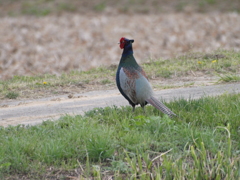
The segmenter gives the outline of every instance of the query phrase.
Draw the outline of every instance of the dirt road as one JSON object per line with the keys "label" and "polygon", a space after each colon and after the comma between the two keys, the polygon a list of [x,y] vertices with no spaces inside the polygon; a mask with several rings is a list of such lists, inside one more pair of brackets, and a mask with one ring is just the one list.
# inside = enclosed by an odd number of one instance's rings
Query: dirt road
{"label": "dirt road", "polygon": [[[76,94],[70,98],[66,95],[62,96],[55,96],[50,98],[46,98],[35,100],[18,101],[14,101],[6,103],[0,103],[0,126],[16,125],[21,124],[25,124],[34,125],[40,123],[45,120],[57,120],[59,117],[67,114],[72,115],[85,114],[83,113],[87,111],[97,107],[103,107],[115,105],[118,106],[128,105],[127,101],[121,96],[117,90],[109,90],[105,91],[97,91],[89,92],[81,94]],[[210,96],[214,96],[219,95],[225,93],[240,93],[240,84],[224,84],[222,85],[218,85],[187,88],[171,89],[163,90],[155,92],[156,96],[160,98],[164,99],[168,101],[181,97],[186,98],[197,98],[201,97],[205,95]]]}

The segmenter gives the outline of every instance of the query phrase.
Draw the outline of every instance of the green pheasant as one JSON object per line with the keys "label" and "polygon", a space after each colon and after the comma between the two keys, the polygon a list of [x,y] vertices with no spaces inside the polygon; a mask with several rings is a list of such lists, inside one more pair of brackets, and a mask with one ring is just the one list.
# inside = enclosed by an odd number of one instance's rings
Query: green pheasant
{"label": "green pheasant", "polygon": [[136,105],[140,104],[143,109],[145,105],[149,103],[159,110],[171,117],[176,116],[175,114],[161,102],[154,97],[152,88],[144,71],[138,64],[135,59],[133,55],[133,51],[132,44],[135,40],[130,40],[126,38],[122,37],[120,40],[120,48],[124,50],[123,51],[117,71],[116,76],[116,80],[117,86],[121,94],[128,100],[129,104],[133,107],[133,112],[134,110]]}

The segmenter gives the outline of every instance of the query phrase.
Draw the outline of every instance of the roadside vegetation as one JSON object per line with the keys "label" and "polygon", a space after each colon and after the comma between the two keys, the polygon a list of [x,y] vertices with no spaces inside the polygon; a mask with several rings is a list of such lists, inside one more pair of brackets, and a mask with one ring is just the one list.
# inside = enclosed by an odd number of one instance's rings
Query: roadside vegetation
{"label": "roadside vegetation", "polygon": [[179,99],[165,104],[179,116],[179,118],[171,119],[150,106],[145,107],[147,112],[143,113],[141,107],[137,108],[135,113],[132,113],[130,106],[118,108],[114,107],[98,108],[85,113],[83,116],[63,116],[56,122],[46,121],[39,125],[33,126],[23,126],[19,125],[14,127],[0,128],[0,179],[7,179],[100,179],[145,179],[222,179],[237,180],[240,175],[240,120],[240,94],[226,94],[216,97],[203,97],[197,100],[189,99],[190,100]]}
{"label": "roadside vegetation", "polygon": [[[240,66],[240,53],[236,51],[231,51],[219,50],[209,54],[197,53],[187,53],[186,55],[165,60],[160,58],[158,59],[150,59],[146,61],[146,63],[141,64],[153,86],[156,89],[176,88],[181,87],[191,86],[195,85],[193,80],[192,82],[183,84],[169,84],[169,81],[178,82],[181,78],[186,77],[190,78],[193,77],[215,77],[216,80],[211,83],[239,82],[240,80],[239,72]],[[73,71],[68,73],[64,73],[59,76],[48,74],[36,76],[15,76],[11,79],[7,80],[0,80],[0,100],[8,99],[37,98],[55,95],[78,93],[94,90],[112,89],[116,88],[115,81],[115,74],[117,69],[117,65],[112,65],[108,67],[101,67],[89,70],[90,71]],[[165,81],[164,85],[158,84],[162,81]]]}

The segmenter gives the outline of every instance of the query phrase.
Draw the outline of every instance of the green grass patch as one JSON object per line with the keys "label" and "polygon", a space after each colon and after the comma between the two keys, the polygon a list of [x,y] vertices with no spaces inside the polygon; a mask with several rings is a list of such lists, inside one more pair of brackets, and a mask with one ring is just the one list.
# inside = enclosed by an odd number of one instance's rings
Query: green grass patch
{"label": "green grass patch", "polygon": [[240,80],[240,76],[238,75],[230,74],[227,74],[223,75],[219,75],[220,78],[219,81],[226,82],[239,82]]}
{"label": "green grass patch", "polygon": [[73,12],[77,11],[77,7],[73,4],[69,3],[61,3],[57,5],[58,9],[58,11],[61,11],[59,12],[64,11],[69,12]]}
{"label": "green grass patch", "polygon": [[15,92],[11,92],[13,91],[9,92],[6,94],[6,98],[11,99],[16,99],[19,95],[19,93]]}
{"label": "green grass patch", "polygon": [[21,5],[21,13],[25,15],[43,16],[45,16],[51,13],[51,12],[50,8],[47,7],[42,4],[42,2],[38,1],[32,2],[34,1],[26,1],[28,2],[23,2]]}
{"label": "green grass patch", "polygon": [[96,109],[86,112],[84,116],[64,116],[57,121],[46,121],[40,125],[32,126],[21,126],[2,128],[0,130],[0,174],[0,178],[13,177],[17,175],[19,179],[24,176],[33,179],[46,179],[51,177],[64,179],[70,174],[80,178],[89,178],[102,179],[112,177],[119,179],[232,179],[238,179],[240,174],[240,133],[239,129],[240,125],[240,94],[236,94],[228,95],[227,94],[217,97],[203,97],[197,100],[192,99],[188,100],[180,99],[165,104],[177,114],[181,118],[170,119],[151,106],[147,106],[145,115],[139,106],[133,114],[130,106],[122,107],[109,107]]}
{"label": "green grass patch", "polygon": [[175,76],[182,76],[191,75],[194,73],[200,72],[203,74],[211,76],[218,74],[239,73],[240,61],[240,53],[235,51],[218,50],[211,54],[195,53],[188,53],[185,55],[176,58],[164,60],[165,59],[151,59],[149,62],[142,65],[144,69],[150,77],[159,78],[157,77],[171,78]]}
{"label": "green grass patch", "polygon": [[98,12],[102,12],[106,7],[106,4],[103,2],[100,3],[96,5],[95,5],[93,9]]}

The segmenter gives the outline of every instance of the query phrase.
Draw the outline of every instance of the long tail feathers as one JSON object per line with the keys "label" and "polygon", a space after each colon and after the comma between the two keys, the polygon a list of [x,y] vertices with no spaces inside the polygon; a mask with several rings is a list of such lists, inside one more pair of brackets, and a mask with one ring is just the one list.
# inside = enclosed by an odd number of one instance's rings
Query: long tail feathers
{"label": "long tail feathers", "polygon": [[170,117],[172,118],[173,117],[177,115],[174,113],[167,107],[161,102],[154,97],[152,97],[146,100],[146,101],[153,106],[159,110],[166,114]]}

